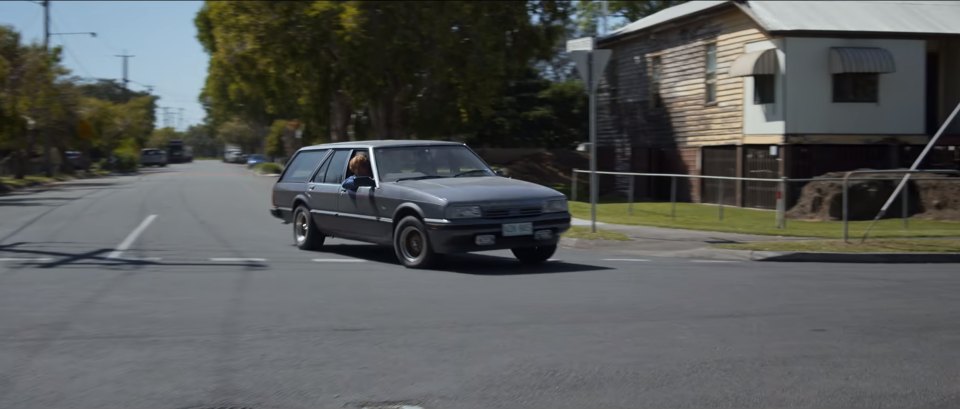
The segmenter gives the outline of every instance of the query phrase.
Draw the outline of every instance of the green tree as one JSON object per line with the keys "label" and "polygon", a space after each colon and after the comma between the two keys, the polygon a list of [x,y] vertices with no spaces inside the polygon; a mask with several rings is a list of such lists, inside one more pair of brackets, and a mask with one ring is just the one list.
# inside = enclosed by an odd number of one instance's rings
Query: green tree
{"label": "green tree", "polygon": [[223,143],[236,145],[240,147],[244,152],[251,153],[259,151],[262,145],[263,137],[255,127],[237,118],[233,118],[221,124],[217,129],[217,138]]}
{"label": "green tree", "polygon": [[217,156],[220,150],[221,144],[217,139],[209,124],[199,124],[190,126],[183,134],[184,144],[193,147],[195,156],[210,157]]}
{"label": "green tree", "polygon": [[[686,2],[686,0],[612,0],[606,1],[608,18],[619,21],[607,28],[611,31],[637,20],[657,12]],[[598,36],[598,29],[602,14],[603,0],[578,0],[576,10],[576,23],[578,31],[578,36]]]}
{"label": "green tree", "polygon": [[265,142],[265,154],[275,160],[278,158],[285,158],[287,155],[284,140],[284,135],[287,128],[288,121],[282,120],[275,120],[271,126]]}
{"label": "green tree", "polygon": [[207,2],[196,18],[198,38],[211,57],[207,79],[201,99],[216,124],[237,116],[259,127],[282,118],[302,118],[308,131],[307,140],[344,140],[357,137],[398,138],[452,134],[473,130],[491,116],[505,84],[523,73],[534,60],[550,58],[555,40],[563,35],[565,22],[570,11],[569,2],[544,0],[519,2],[476,2],[460,1],[415,3],[375,1],[249,2]]}
{"label": "green tree", "polygon": [[165,150],[171,140],[183,140],[183,134],[170,127],[163,127],[165,128],[153,129],[145,146],[151,148],[163,149]]}

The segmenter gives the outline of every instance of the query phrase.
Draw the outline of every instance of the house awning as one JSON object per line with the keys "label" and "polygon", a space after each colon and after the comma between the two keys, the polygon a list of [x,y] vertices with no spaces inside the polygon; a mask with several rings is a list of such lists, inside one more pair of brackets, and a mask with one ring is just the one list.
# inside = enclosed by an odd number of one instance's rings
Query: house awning
{"label": "house awning", "polygon": [[882,48],[862,47],[836,47],[830,49],[830,66],[832,74],[847,73],[890,73],[895,72],[895,64],[892,54],[887,50]]}
{"label": "house awning", "polygon": [[744,54],[737,58],[732,64],[728,72],[730,76],[738,77],[758,75],[771,75],[776,73],[778,66],[776,49],[768,49]]}

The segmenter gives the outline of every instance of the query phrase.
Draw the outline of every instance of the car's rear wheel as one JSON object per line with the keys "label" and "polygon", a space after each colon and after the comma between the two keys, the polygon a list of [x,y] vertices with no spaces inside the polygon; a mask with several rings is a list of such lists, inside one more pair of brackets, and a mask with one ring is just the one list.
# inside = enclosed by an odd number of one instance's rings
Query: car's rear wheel
{"label": "car's rear wheel", "polygon": [[318,229],[312,219],[309,209],[304,206],[298,206],[294,212],[293,223],[293,230],[295,242],[298,248],[305,250],[315,250],[320,248],[323,244],[325,240],[325,236]]}
{"label": "car's rear wheel", "polygon": [[394,234],[394,248],[397,258],[405,267],[412,268],[426,268],[430,266],[437,260],[438,256],[430,246],[430,242],[423,223],[417,218],[413,216],[407,216],[400,220],[395,229]]}
{"label": "car's rear wheel", "polygon": [[516,258],[522,263],[527,264],[539,264],[549,259],[556,252],[557,246],[555,245],[544,245],[546,246],[523,247],[515,248],[511,249]]}

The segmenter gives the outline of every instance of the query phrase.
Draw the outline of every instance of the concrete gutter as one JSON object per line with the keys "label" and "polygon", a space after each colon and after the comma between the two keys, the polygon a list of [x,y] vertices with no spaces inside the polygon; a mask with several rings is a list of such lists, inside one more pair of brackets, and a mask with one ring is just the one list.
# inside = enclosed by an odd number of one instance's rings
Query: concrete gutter
{"label": "concrete gutter", "polygon": [[750,259],[754,261],[781,262],[810,262],[833,263],[893,263],[897,264],[916,263],[960,263],[960,253],[825,253],[803,252],[781,252],[743,251],[750,253]]}

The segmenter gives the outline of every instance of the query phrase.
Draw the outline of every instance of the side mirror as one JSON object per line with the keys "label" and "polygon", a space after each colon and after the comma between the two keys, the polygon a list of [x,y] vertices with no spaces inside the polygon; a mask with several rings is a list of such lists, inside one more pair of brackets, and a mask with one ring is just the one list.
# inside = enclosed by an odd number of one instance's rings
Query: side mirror
{"label": "side mirror", "polygon": [[359,176],[355,178],[355,183],[357,187],[372,187],[370,188],[376,187],[376,183],[374,179],[370,177],[364,176]]}
{"label": "side mirror", "polygon": [[503,177],[506,174],[501,170],[498,169],[494,171],[495,175]]}

